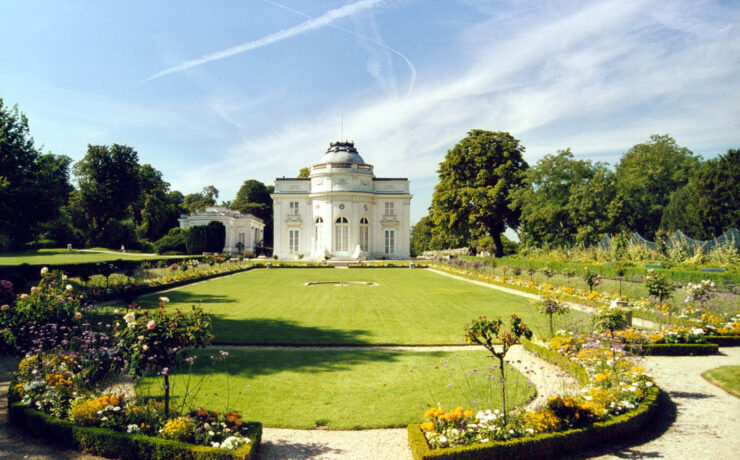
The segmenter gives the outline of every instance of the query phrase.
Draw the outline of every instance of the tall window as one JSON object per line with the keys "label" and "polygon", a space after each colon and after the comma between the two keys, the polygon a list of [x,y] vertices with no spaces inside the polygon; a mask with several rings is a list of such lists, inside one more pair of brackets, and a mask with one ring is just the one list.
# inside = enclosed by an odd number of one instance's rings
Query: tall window
{"label": "tall window", "polygon": [[290,206],[289,215],[294,216],[298,216],[299,214],[299,202],[290,202]]}
{"label": "tall window", "polygon": [[349,241],[349,226],[348,221],[345,217],[341,217],[336,219],[335,226],[335,250],[339,252],[344,252],[348,251]]}
{"label": "tall window", "polygon": [[299,250],[299,230],[295,229],[290,229],[289,232],[289,254],[298,254]]}
{"label": "tall window", "polygon": [[369,224],[367,218],[363,217],[360,221],[360,246],[362,251],[368,251],[369,233]]}
{"label": "tall window", "polygon": [[245,246],[246,241],[246,237],[245,233],[238,233],[238,242],[241,243],[242,247],[242,249],[246,248],[246,244]]}
{"label": "tall window", "polygon": [[389,254],[395,252],[395,230],[385,229],[385,253]]}
{"label": "tall window", "polygon": [[394,214],[394,203],[392,202],[385,202],[385,216],[393,216]]}
{"label": "tall window", "polygon": [[323,224],[323,220],[321,217],[317,217],[315,221],[315,236],[314,240],[315,244],[315,250],[320,250],[321,248],[321,237]]}

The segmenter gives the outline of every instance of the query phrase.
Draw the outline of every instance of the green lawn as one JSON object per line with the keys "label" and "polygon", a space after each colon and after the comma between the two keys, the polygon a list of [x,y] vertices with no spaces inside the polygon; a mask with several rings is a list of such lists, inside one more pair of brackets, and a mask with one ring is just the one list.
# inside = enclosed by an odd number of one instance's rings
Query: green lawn
{"label": "green lawn", "polygon": [[701,375],[711,383],[723,389],[729,393],[737,397],[740,397],[740,366],[737,365],[733,366],[721,366],[704,372]]}
{"label": "green lawn", "polygon": [[[189,391],[195,395],[185,402],[186,407],[201,407],[213,410],[238,410],[246,420],[258,420],[270,427],[312,428],[322,424],[333,429],[396,427],[422,421],[424,412],[428,407],[437,406],[449,409],[461,406],[471,410],[500,407],[498,380],[485,377],[496,371],[485,368],[494,364],[484,351],[436,352],[414,352],[387,350],[258,350],[230,349],[225,362],[211,362],[209,355],[219,356],[216,350],[200,350],[192,373],[177,374],[173,379],[173,393],[180,396]],[[523,375],[512,369],[507,373],[509,406],[526,403],[534,392]],[[136,388],[139,395],[161,395],[161,379],[148,378]],[[174,400],[175,406],[183,401],[178,397]],[[224,365],[228,370],[228,386]],[[476,367],[477,373],[469,374]],[[190,387],[185,385],[189,377]]]}
{"label": "green lawn", "polygon": [[[184,287],[166,293],[141,297],[138,302],[145,308],[155,308],[158,296],[165,295],[171,300],[169,307],[189,309],[192,304],[201,304],[212,316],[216,342],[231,344],[317,344],[326,345],[399,344],[408,345],[464,343],[464,327],[480,315],[507,317],[513,313],[519,314],[537,335],[549,333],[546,318],[532,308],[529,299],[418,269],[259,269],[244,273]],[[373,281],[377,286],[350,285],[341,287],[332,285],[304,286],[307,281]],[[556,329],[564,321],[585,320],[584,314],[574,312],[556,320]]]}
{"label": "green lawn", "polygon": [[[162,258],[168,256],[158,256],[154,257],[130,252],[124,253],[108,253],[86,252],[74,250],[70,252],[65,249],[38,249],[40,250],[5,253],[0,253],[0,265],[41,264],[60,264],[94,262],[99,262],[123,259],[145,260],[155,258]],[[105,251],[109,251],[106,249],[99,249]]]}

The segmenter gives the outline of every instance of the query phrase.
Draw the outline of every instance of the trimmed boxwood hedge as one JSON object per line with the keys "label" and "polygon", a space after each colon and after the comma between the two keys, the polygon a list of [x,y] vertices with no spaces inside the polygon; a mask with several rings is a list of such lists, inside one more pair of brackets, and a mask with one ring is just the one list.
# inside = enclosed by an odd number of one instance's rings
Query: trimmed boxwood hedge
{"label": "trimmed boxwood hedge", "polygon": [[708,342],[716,344],[721,347],[727,347],[740,346],[740,336],[736,335],[732,336],[725,336],[708,335],[706,338]]}
{"label": "trimmed boxwood hedge", "polygon": [[9,419],[12,424],[35,436],[43,437],[45,441],[51,441],[65,447],[109,458],[156,460],[174,459],[189,460],[254,460],[261,441],[262,425],[257,422],[248,422],[250,443],[234,450],[230,450],[194,445],[138,434],[129,434],[97,427],[84,427],[59,419],[12,401],[9,396]]}
{"label": "trimmed boxwood hedge", "polygon": [[408,425],[408,440],[415,460],[438,459],[471,460],[482,460],[502,458],[530,459],[559,458],[568,453],[576,453],[614,441],[620,441],[639,432],[652,424],[660,410],[661,392],[658,387],[654,386],[647,390],[646,396],[636,409],[603,422],[598,422],[587,428],[573,429],[561,432],[545,433],[534,436],[451,448],[431,449],[428,444],[419,424]]}
{"label": "trimmed boxwood hedge", "polygon": [[645,344],[627,345],[627,350],[633,353],[641,355],[664,356],[683,356],[706,355],[718,354],[718,345],[715,343],[704,343],[702,344]]}
{"label": "trimmed boxwood hedge", "polygon": [[6,265],[0,266],[0,279],[5,279],[11,281],[16,287],[15,291],[19,291],[28,286],[35,284],[40,278],[40,271],[43,267],[47,267],[51,270],[58,270],[63,272],[70,277],[87,277],[101,273],[101,268],[104,264],[111,272],[120,272],[135,269],[139,267],[145,262],[155,265],[162,260],[168,264],[180,263],[186,260],[203,258],[199,256],[192,256],[190,257],[159,258],[141,259],[143,260],[128,259],[119,259],[101,262],[88,262],[57,264],[34,264]]}

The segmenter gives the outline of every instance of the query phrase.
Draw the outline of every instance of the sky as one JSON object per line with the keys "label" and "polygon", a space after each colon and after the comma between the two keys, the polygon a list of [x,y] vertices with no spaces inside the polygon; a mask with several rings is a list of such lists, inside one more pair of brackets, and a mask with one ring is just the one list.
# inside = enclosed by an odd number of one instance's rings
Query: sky
{"label": "sky", "polygon": [[189,194],[213,184],[220,190],[219,200],[232,200],[243,181],[254,178],[271,185],[276,177],[294,177],[301,168],[318,162],[332,141],[350,139],[378,177],[409,177],[413,195],[411,223],[426,215],[438,177],[435,171],[447,152],[472,129],[510,132],[526,148],[525,159],[532,166],[546,154],[570,147],[578,158],[615,163],[633,145],[647,141],[651,134],[670,134],[681,145],[708,159],[740,146],[740,1],[594,1],[378,0],[84,1],[3,0],[0,4],[0,96],[6,105],[16,104],[28,117],[32,136],[44,150],[82,160],[88,144],[125,144],[137,149],[139,160],[160,170],[173,189]]}

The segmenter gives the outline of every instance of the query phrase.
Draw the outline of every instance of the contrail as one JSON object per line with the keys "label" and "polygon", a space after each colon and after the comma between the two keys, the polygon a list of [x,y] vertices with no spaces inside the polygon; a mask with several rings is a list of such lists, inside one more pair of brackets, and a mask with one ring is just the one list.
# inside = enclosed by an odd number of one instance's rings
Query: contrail
{"label": "contrail", "polygon": [[166,75],[178,72],[207,63],[266,46],[302,33],[329,25],[335,21],[355,14],[364,10],[371,9],[379,4],[384,0],[362,0],[329,11],[320,17],[311,19],[296,26],[276,32],[256,40],[205,55],[199,58],[187,61],[159,72],[149,77],[147,81],[156,79]]}
{"label": "contrail", "polygon": [[[389,46],[382,42],[355,32],[334,24],[326,24],[329,26],[350,34],[373,43],[392,52],[404,60],[407,64],[411,73],[409,85],[406,96],[409,97],[413,89],[417,75],[415,67],[411,61],[403,54],[399,51]],[[265,2],[286,10],[309,19],[313,19],[312,17],[306,14],[270,0],[264,0]]]}

